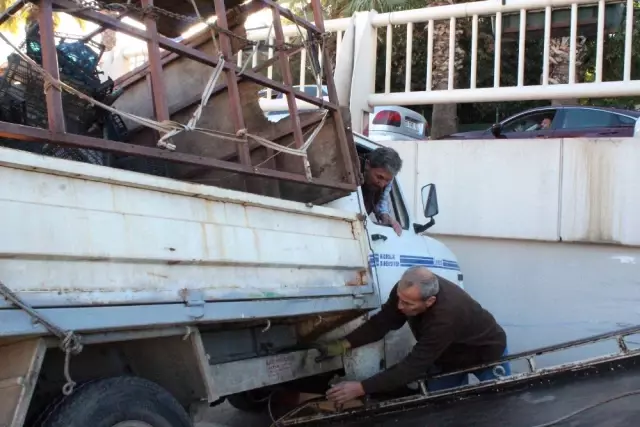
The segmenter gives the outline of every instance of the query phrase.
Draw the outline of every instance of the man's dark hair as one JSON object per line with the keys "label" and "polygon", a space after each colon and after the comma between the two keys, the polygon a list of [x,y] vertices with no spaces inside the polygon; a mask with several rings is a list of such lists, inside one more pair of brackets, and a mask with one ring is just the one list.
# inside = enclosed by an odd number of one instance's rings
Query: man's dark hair
{"label": "man's dark hair", "polygon": [[367,159],[371,168],[383,168],[390,172],[394,177],[401,170],[402,164],[402,160],[397,152],[391,148],[387,147],[381,147],[372,151],[367,155]]}

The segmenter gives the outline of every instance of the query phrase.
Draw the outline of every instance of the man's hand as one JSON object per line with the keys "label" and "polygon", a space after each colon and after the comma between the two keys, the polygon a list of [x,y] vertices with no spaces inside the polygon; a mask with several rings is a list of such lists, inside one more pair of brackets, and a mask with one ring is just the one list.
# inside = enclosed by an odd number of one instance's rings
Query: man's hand
{"label": "man's hand", "polygon": [[320,356],[316,358],[316,362],[319,362],[325,359],[344,355],[351,347],[349,342],[345,339],[341,339],[327,343],[320,343],[313,346],[320,352]]}
{"label": "man's hand", "polygon": [[399,236],[402,234],[402,226],[394,219],[388,214],[382,214],[380,217],[380,222],[384,225],[391,226],[396,234]]}
{"label": "man's hand", "polygon": [[328,400],[332,401],[339,405],[342,405],[349,401],[356,399],[361,396],[365,395],[361,382],[354,381],[345,382],[339,383],[331,387],[326,394]]}
{"label": "man's hand", "polygon": [[398,236],[401,236],[403,230],[401,225],[396,221],[392,219],[391,220],[391,225],[395,232]]}

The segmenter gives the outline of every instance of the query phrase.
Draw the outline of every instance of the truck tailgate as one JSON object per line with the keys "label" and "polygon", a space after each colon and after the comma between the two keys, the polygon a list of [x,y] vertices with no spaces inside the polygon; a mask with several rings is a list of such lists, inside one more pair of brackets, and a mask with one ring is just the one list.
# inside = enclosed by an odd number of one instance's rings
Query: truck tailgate
{"label": "truck tailgate", "polygon": [[[365,284],[368,252],[365,231],[355,212],[346,212],[207,186],[198,185],[104,167],[40,156],[20,151],[0,148],[0,207],[2,214],[0,225],[0,280],[33,307],[61,307],[169,303],[200,299],[207,301],[227,301],[352,296],[372,293],[372,286]],[[0,308],[7,307],[7,302],[1,301]]]}

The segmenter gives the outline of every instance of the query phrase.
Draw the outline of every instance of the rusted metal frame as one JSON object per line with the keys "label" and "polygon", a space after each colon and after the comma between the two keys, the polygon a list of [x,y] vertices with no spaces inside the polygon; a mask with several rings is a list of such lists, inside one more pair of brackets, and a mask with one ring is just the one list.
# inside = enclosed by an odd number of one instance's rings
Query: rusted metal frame
{"label": "rusted metal frame", "polygon": [[[174,112],[170,110],[171,113],[177,112],[183,109],[190,107],[195,104],[201,102],[201,97],[202,96],[198,95],[180,104],[174,108]],[[254,72],[259,72],[271,66],[280,59],[276,56],[272,57],[251,69]],[[219,85],[214,88],[211,96],[213,97],[227,88],[227,82]],[[288,55],[293,55],[300,52],[302,49],[301,47],[297,47],[287,51]],[[244,79],[244,75],[240,74],[237,78],[239,82]]]}
{"label": "rusted metal frame", "polygon": [[[349,145],[349,140],[346,133],[351,131],[351,126],[345,126],[340,109],[331,111],[334,121],[334,126],[338,142],[338,151],[346,174],[345,181],[355,185],[358,181],[355,174],[354,164],[351,160]],[[322,45],[322,61],[325,81],[329,97],[331,103],[338,103],[338,99],[333,76],[333,65],[324,45]],[[320,32],[324,33],[325,29],[324,22],[320,0],[311,0],[314,19],[316,26]]]}
{"label": "rusted metal frame", "polygon": [[[292,120],[294,141],[294,147],[301,148],[304,144],[304,137],[303,135],[295,97],[293,93],[285,93],[286,97],[290,116]],[[293,87],[293,81],[289,59],[288,55],[284,51],[280,51],[275,53],[279,57],[280,69],[284,84],[289,87]],[[285,42],[280,13],[279,8],[272,7],[273,24],[275,37],[276,46],[282,48]],[[302,167],[308,179],[311,179],[311,171],[308,162],[305,158],[301,158],[302,163]]]}
{"label": "rusted metal frame", "polygon": [[[69,13],[79,18],[102,25],[109,29],[113,29],[128,35],[147,41],[151,40],[146,32],[121,22],[112,17],[100,13],[92,10],[78,10],[77,5],[69,0],[52,0],[53,4],[69,10]],[[283,93],[288,93],[293,92],[297,98],[316,106],[325,108],[336,111],[339,109],[337,105],[317,97],[312,96],[292,88],[261,75],[250,71],[244,71],[245,77],[261,85]],[[189,47],[158,34],[158,42],[161,47],[167,50],[181,55],[201,63],[214,67],[218,64],[218,59],[201,51]],[[235,65],[234,61],[225,61],[224,70],[232,70],[236,73],[240,73],[241,69]]]}
{"label": "rusted metal frame", "polygon": [[[230,109],[234,127],[236,132],[246,131],[246,127],[244,122],[244,118],[236,73],[233,69],[225,69],[226,79],[230,103]],[[226,63],[234,61],[230,36],[221,30],[218,35],[220,53],[223,55]],[[214,3],[217,19],[216,25],[224,30],[228,30],[227,13],[224,0],[214,0]],[[237,145],[238,158],[243,165],[251,166],[251,159],[248,142],[247,140]]]}
{"label": "rusted metal frame", "polygon": [[[94,37],[100,34],[106,30],[107,29],[101,26],[100,27],[78,40],[84,42],[86,42],[90,40]],[[127,11],[123,12],[118,15],[119,16],[113,17],[119,21],[125,17],[130,13]]]}
{"label": "rusted metal frame", "polygon": [[1,14],[0,15],[0,25],[4,24],[7,21],[16,13],[17,13],[25,6],[26,2],[26,0],[17,0],[12,4]]}
{"label": "rusted metal frame", "polygon": [[[133,84],[145,76],[148,72],[148,64],[144,64],[129,72],[128,72],[116,79],[115,83],[119,88],[123,89]],[[183,41],[183,45],[196,49],[203,44],[211,40],[211,36],[209,31],[204,31],[191,39]],[[181,57],[179,54],[165,50],[161,52],[162,60],[162,64],[165,65]],[[255,73],[266,67],[261,66],[268,62],[271,66],[278,60],[275,56],[262,63],[255,68],[249,69]],[[238,7],[243,10],[251,11],[257,9],[250,4]],[[304,48],[296,47],[288,51],[291,56],[298,53]],[[237,25],[233,25],[230,30],[235,29]],[[239,78],[244,78],[242,73]],[[256,3],[260,0],[254,0]]]}
{"label": "rusted metal frame", "polygon": [[137,145],[74,134],[54,132],[39,128],[21,125],[0,121],[0,138],[7,138],[36,143],[49,143],[78,148],[85,148],[108,151],[128,155],[135,155],[175,162],[187,165],[209,167],[245,175],[277,179],[285,181],[314,185],[334,189],[350,191],[355,191],[356,187],[345,183],[316,178],[309,182],[303,175],[292,173],[242,165],[238,163],[223,161],[218,159],[177,152],[169,151],[156,148]]}
{"label": "rusted metal frame", "polygon": [[[211,168],[206,167],[204,168],[198,168],[185,174],[180,178],[184,179],[191,179],[196,178],[199,174],[210,170]],[[271,135],[261,135],[265,138],[275,142],[286,137],[291,134],[291,130]],[[323,119],[318,115],[302,122],[303,129],[317,124]],[[250,151],[263,146],[256,142],[250,142],[249,147]],[[220,160],[229,161],[234,158],[237,154],[230,154],[219,158]],[[268,152],[266,156],[271,156],[274,154]],[[270,167],[270,166],[265,169],[275,169],[275,167]],[[266,149],[271,151],[271,149]]]}
{"label": "rusted metal frame", "polygon": [[[119,77],[115,80],[115,85],[122,89],[126,89],[130,85],[134,84],[146,76],[149,72],[149,64],[146,63],[128,72]],[[184,45],[189,47],[196,48],[208,41],[212,40],[209,31],[198,35]],[[163,66],[181,57],[179,54],[165,50],[161,52],[162,62]]]}
{"label": "rusted metal frame", "polygon": [[[149,39],[147,44],[149,68],[150,72],[151,92],[153,104],[154,114],[157,121],[163,121],[170,120],[170,117],[167,97],[158,42],[158,35],[156,22],[150,15],[143,19]],[[142,7],[153,7],[153,0],[141,0]]]}
{"label": "rusted metal frame", "polygon": [[[53,5],[52,0],[42,0],[39,5],[39,24],[40,40],[42,52],[42,66],[54,79],[60,80],[53,24]],[[44,86],[46,101],[48,124],[49,130],[56,132],[65,132],[65,124],[62,101],[62,94],[60,89],[51,84],[46,80],[44,80]]]}
{"label": "rusted metal frame", "polygon": [[290,10],[283,7],[277,3],[271,0],[257,0],[263,3],[278,11],[280,15],[291,21],[299,26],[311,31],[319,36],[324,33],[308,21],[297,16],[290,11]]}

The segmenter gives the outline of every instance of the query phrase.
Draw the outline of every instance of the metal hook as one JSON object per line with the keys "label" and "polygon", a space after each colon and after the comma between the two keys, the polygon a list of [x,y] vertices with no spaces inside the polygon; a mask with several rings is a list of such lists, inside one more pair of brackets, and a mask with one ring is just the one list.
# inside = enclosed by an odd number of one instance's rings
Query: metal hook
{"label": "metal hook", "polygon": [[188,339],[193,331],[191,327],[192,326],[186,326],[186,331],[184,336],[183,334],[182,340],[185,341]]}
{"label": "metal hook", "polygon": [[269,318],[267,321],[267,324],[265,328],[260,331],[263,333],[264,333],[268,331],[271,327],[271,322]]}
{"label": "metal hook", "polygon": [[493,367],[493,374],[498,378],[502,378],[506,376],[506,372],[505,368],[501,365],[497,365]]}

